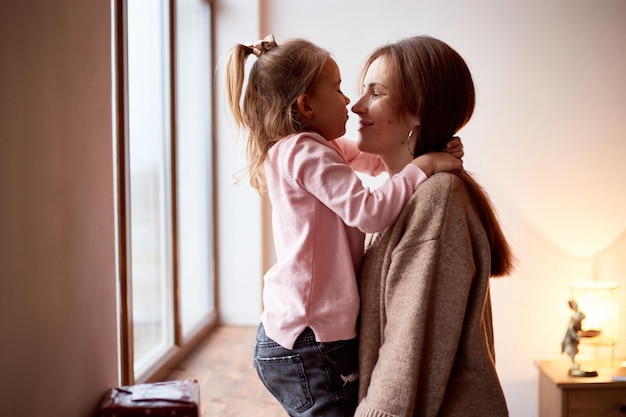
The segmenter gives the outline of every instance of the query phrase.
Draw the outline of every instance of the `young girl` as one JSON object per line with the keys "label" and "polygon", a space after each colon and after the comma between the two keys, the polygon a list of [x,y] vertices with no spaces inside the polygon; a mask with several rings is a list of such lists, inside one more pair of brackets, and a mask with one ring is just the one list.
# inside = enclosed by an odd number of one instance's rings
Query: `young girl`
{"label": "young girl", "polygon": [[[365,233],[382,231],[391,225],[418,185],[436,171],[462,169],[462,161],[449,153],[429,153],[414,160],[389,179],[381,188],[372,191],[363,186],[353,169],[376,175],[385,169],[378,157],[360,153],[353,142],[337,138],[344,134],[349,100],[342,92],[339,68],[328,52],[305,40],[293,39],[278,46],[271,36],[252,45],[235,45],[226,66],[227,98],[236,123],[248,133],[247,149],[250,181],[259,193],[268,192],[273,209],[272,221],[277,262],[265,275],[263,294],[264,309],[257,335],[254,363],[261,380],[291,416],[310,416],[339,417],[352,416],[357,404],[358,376],[356,325],[359,308],[359,298],[355,273],[363,255]],[[250,70],[243,100],[242,96],[246,60],[252,53],[257,58]],[[368,129],[367,122],[360,129]]]}

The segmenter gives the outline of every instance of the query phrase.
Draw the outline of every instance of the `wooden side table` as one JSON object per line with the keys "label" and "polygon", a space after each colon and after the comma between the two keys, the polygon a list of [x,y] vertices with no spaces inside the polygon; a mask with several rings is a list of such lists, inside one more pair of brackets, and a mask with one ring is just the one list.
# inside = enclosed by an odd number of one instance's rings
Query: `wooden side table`
{"label": "wooden side table", "polygon": [[598,370],[598,377],[569,377],[568,372],[571,363],[567,360],[556,360],[538,362],[539,374],[539,417],[626,417],[626,381],[612,381],[611,376],[620,366],[621,360],[616,360],[611,362],[583,363],[581,368]]}

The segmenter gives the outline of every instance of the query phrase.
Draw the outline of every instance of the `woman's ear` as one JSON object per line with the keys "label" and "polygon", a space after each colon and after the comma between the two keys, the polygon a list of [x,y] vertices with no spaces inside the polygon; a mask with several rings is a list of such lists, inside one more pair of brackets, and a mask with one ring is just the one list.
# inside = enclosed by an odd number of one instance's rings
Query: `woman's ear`
{"label": "woman's ear", "polygon": [[310,102],[308,94],[304,93],[299,95],[296,102],[298,111],[304,119],[311,119],[313,116],[313,108]]}

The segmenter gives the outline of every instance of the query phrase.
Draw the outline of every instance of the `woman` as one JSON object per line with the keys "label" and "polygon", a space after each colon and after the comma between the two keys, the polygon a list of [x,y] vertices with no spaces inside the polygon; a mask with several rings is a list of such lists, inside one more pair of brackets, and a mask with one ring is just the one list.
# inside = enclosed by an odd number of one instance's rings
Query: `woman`
{"label": "woman", "polygon": [[[507,275],[513,270],[514,258],[487,195],[468,173],[460,172],[435,174],[416,190],[394,224],[375,240],[366,253],[361,269],[359,287],[361,296],[359,365],[360,371],[359,405],[355,416],[460,416],[495,417],[508,415],[507,406],[496,371],[489,287],[489,277]],[[445,43],[431,37],[420,36],[406,39],[377,49],[367,60],[362,75],[363,94],[351,109],[360,117],[358,147],[362,151],[379,155],[391,175],[417,155],[441,148],[468,122],[473,112],[475,97],[471,75],[463,59]]]}

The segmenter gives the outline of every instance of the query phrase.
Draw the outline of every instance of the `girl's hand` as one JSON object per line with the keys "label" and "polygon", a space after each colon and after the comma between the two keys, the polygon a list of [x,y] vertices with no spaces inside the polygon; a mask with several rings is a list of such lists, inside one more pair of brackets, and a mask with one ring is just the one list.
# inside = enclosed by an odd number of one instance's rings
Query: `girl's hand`
{"label": "girl's hand", "polygon": [[463,169],[463,163],[462,159],[455,156],[451,153],[447,152],[429,152],[414,159],[412,163],[419,167],[428,177],[435,173],[445,171],[454,171]]}
{"label": "girl's hand", "polygon": [[442,151],[442,152],[446,152],[451,154],[457,158],[461,159],[464,155],[463,145],[460,138],[455,136],[448,142],[446,146]]}

